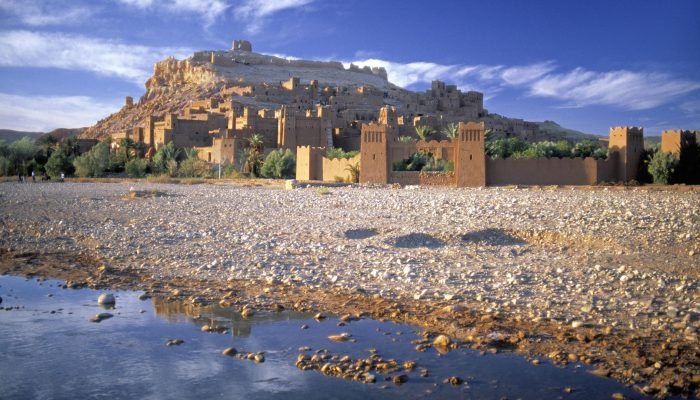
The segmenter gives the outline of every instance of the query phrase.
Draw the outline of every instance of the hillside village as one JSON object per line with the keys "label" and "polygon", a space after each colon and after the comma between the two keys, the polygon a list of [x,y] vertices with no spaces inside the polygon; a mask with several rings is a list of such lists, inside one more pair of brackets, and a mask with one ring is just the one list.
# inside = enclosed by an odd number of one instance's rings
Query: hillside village
{"label": "hillside village", "polygon": [[[644,146],[643,128],[611,128],[607,159],[488,160],[484,157],[486,133],[492,138],[516,138],[534,143],[545,137],[536,123],[490,115],[484,107],[482,93],[473,91],[463,92],[455,86],[434,80],[429,90],[419,93],[403,90],[389,83],[384,69],[351,66],[346,70],[341,63],[282,59],[253,53],[251,42],[235,40],[230,51],[198,52],[190,59],[180,61],[169,59],[155,65],[155,74],[147,83],[147,93],[137,104],[128,96],[123,109],[117,115],[126,114],[147,103],[168,85],[221,80],[221,76],[243,73],[247,79],[239,84],[226,83],[217,96],[191,102],[179,113],[151,114],[127,129],[109,133],[114,149],[123,139],[142,144],[148,158],[169,142],[178,148],[194,148],[201,160],[212,164],[241,165],[241,156],[254,135],[260,135],[264,155],[276,149],[291,150],[297,161],[296,177],[300,180],[351,180],[353,168],[360,168],[359,182],[475,186],[510,184],[589,184],[637,180]],[[416,171],[394,171],[393,165],[419,151],[427,153],[436,162],[449,163],[451,170],[427,174]],[[682,143],[689,144],[698,142],[698,132],[678,131],[663,132],[661,149],[668,153],[678,153]],[[479,153],[477,160],[459,160],[461,137],[478,137],[477,146],[471,153]],[[333,161],[323,155],[333,147],[361,155]],[[312,77],[344,83],[338,86],[329,86]],[[285,72],[289,77],[276,84],[268,82],[273,77],[284,77]],[[474,135],[467,133],[466,125],[479,130]],[[374,142],[383,143],[382,148],[370,150]],[[459,175],[478,176],[466,180]],[[99,124],[90,130],[95,133]]]}

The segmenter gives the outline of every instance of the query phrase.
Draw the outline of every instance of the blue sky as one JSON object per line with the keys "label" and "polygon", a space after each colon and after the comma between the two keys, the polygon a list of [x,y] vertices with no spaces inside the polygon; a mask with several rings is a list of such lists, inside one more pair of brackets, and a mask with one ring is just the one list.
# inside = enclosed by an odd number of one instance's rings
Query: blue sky
{"label": "blue sky", "polygon": [[171,55],[182,59],[196,50],[227,49],[235,37],[251,40],[256,52],[310,59],[332,59],[364,65],[385,66],[392,82],[413,90],[424,90],[434,78],[458,85],[461,89],[485,92],[485,106],[493,113],[530,120],[553,120],[568,128],[605,135],[611,125],[643,125],[646,135],[659,135],[663,128],[700,129],[700,0],[637,1],[497,1],[253,0],[0,0],[0,128],[36,131],[90,125],[120,108],[126,95],[140,97],[154,62]]}

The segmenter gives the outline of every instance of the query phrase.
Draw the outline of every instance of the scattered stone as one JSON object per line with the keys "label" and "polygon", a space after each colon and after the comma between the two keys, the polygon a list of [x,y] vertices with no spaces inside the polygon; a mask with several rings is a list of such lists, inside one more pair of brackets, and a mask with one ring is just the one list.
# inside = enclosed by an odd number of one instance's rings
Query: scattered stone
{"label": "scattered stone", "polygon": [[610,375],[610,371],[607,369],[602,368],[598,368],[590,371],[591,374],[602,377],[607,377]]}
{"label": "scattered stone", "polygon": [[97,314],[89,321],[98,323],[102,321],[113,317],[113,314],[109,313],[101,313]]}
{"label": "scattered stone", "polygon": [[229,356],[233,356],[237,354],[237,350],[235,348],[231,347],[227,348],[221,353],[224,355]]}
{"label": "scattered stone", "polygon": [[349,340],[353,337],[348,333],[343,333],[336,335],[332,335],[328,336],[328,339],[338,342],[344,342]]}
{"label": "scattered stone", "polygon": [[441,334],[436,337],[433,341],[433,346],[438,347],[445,348],[449,348],[449,347],[452,343],[452,342],[449,336]]}
{"label": "scattered stone", "polygon": [[143,293],[138,296],[138,298],[139,300],[144,301],[150,299],[151,297],[152,296],[147,293]]}
{"label": "scattered stone", "polygon": [[114,305],[116,302],[115,297],[111,294],[101,294],[98,298],[97,303],[103,305]]}
{"label": "scattered stone", "polygon": [[460,378],[456,376],[451,376],[443,381],[443,383],[447,384],[456,385],[461,385],[463,382],[464,381]]}

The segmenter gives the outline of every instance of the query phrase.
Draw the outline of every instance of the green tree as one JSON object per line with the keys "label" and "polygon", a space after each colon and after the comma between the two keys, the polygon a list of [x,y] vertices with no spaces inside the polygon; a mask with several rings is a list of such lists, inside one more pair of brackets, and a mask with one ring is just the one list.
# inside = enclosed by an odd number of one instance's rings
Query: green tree
{"label": "green tree", "polygon": [[428,140],[428,138],[434,134],[434,129],[431,127],[427,125],[423,125],[419,126],[416,126],[415,129],[416,133],[422,141],[423,140]]}
{"label": "green tree", "polygon": [[110,155],[109,142],[103,141],[94,146],[90,151],[76,158],[73,162],[76,175],[83,177],[99,177],[104,176],[105,172],[109,169],[110,163]]}
{"label": "green tree", "polygon": [[47,162],[49,157],[56,147],[59,141],[56,137],[50,134],[44,134],[35,140],[35,153],[34,158],[37,163],[42,166]]}
{"label": "green tree", "polygon": [[31,160],[33,160],[36,149],[33,140],[28,137],[25,137],[10,144],[9,149],[11,155],[11,159],[14,163],[15,171],[20,172],[25,175],[28,173],[27,168],[27,163]]}
{"label": "green tree", "polygon": [[442,130],[442,134],[449,139],[453,140],[457,138],[459,134],[458,127],[459,126],[455,123],[450,123]]}
{"label": "green tree", "polygon": [[487,142],[485,147],[486,155],[493,159],[505,159],[510,157],[516,153],[521,153],[528,149],[529,145],[517,137],[502,139],[498,139],[488,143]]}
{"label": "green tree", "polygon": [[[176,148],[173,142],[169,142],[158,149],[154,155],[152,162],[153,168],[156,173],[167,173],[171,176],[175,176],[177,169],[177,160],[181,154],[181,149]],[[175,168],[171,168],[173,163],[175,163]]]}
{"label": "green tree", "polygon": [[653,154],[648,162],[647,160],[649,174],[651,175],[654,183],[661,184],[669,184],[676,168],[678,161],[671,153],[668,153],[657,150]]}
{"label": "green tree", "polygon": [[189,148],[185,148],[184,151],[184,152],[186,159],[198,159],[199,150],[193,147]]}
{"label": "green tree", "polygon": [[294,155],[290,149],[285,150],[279,149],[269,153],[261,167],[261,175],[268,178],[275,178],[279,179],[286,178],[293,178],[295,175],[295,167],[296,167]]}
{"label": "green tree", "polygon": [[547,141],[542,141],[540,142],[534,143],[529,146],[523,151],[513,153],[513,158],[528,159],[560,157],[571,157],[571,148],[567,141],[562,141],[555,142]]}
{"label": "green tree", "polygon": [[66,175],[70,174],[66,171],[72,171],[73,169],[70,159],[61,151],[54,151],[49,158],[45,166],[46,173],[53,179],[59,179],[62,172]]}
{"label": "green tree", "polygon": [[593,157],[597,150],[601,148],[600,144],[596,141],[586,139],[578,143],[576,143],[572,149],[572,153],[573,157],[583,157],[581,158],[589,157]]}
{"label": "green tree", "polygon": [[252,135],[249,139],[249,145],[245,160],[245,167],[248,173],[253,177],[257,177],[261,175],[260,170],[262,162],[261,157],[263,145],[263,136],[257,133]]}

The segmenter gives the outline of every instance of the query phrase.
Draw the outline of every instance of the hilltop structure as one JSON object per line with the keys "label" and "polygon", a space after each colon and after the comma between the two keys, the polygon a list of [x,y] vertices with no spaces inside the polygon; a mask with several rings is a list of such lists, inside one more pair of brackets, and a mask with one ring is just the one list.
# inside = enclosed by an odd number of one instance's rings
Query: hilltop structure
{"label": "hilltop structure", "polygon": [[255,115],[261,110],[270,110],[273,114],[287,106],[287,116],[306,115],[307,111],[317,114],[317,106],[327,107],[326,117],[330,122],[334,147],[358,148],[362,123],[378,119],[379,108],[386,106],[394,107],[407,126],[416,123],[428,123],[440,129],[448,124],[466,120],[484,122],[487,129],[491,129],[494,137],[519,137],[529,141],[547,140],[559,137],[557,132],[569,135],[573,132],[549,123],[546,129],[540,129],[540,124],[493,114],[484,108],[484,95],[476,91],[464,91],[440,81],[434,81],[429,89],[423,92],[415,92],[401,88],[388,81],[387,72],[382,68],[359,67],[353,64],[345,65],[336,61],[293,60],[253,52],[253,44],[244,40],[235,40],[230,50],[198,51],[184,61],[168,58],[155,64],[153,75],[145,82],[146,92],[138,101],[128,96],[123,108],[89,128],[81,137],[99,139],[112,135],[124,137],[135,128],[148,128],[148,123],[163,122],[168,114],[184,116],[193,103],[215,101],[220,104],[233,101],[235,117],[241,117],[244,106],[249,108],[249,115]]}
{"label": "hilltop structure", "polygon": [[[360,168],[360,182],[470,186],[513,184],[592,184],[604,181],[628,181],[636,179],[643,147],[643,132],[642,128],[620,127],[611,129],[608,143],[609,155],[607,160],[583,159],[487,160],[484,153],[485,130],[489,129],[494,138],[515,136],[531,141],[552,139],[543,134],[538,124],[491,114],[484,108],[482,92],[465,91],[437,80],[425,92],[412,92],[390,84],[385,69],[342,65],[338,62],[294,60],[254,53],[252,44],[244,40],[234,40],[231,51],[198,51],[188,59],[180,61],[170,58],[156,64],[153,76],[146,83],[147,93],[136,103],[128,96],[121,111],[91,128],[87,136],[101,136],[108,131],[115,147],[122,138],[144,143],[150,156],[168,142],[181,148],[196,147],[200,158],[211,163],[236,163],[253,134],[262,135],[265,153],[275,149],[290,149],[297,154],[297,178],[303,180],[330,180],[347,179],[351,165]],[[455,169],[446,173],[406,171],[393,171],[392,164],[421,150],[431,154],[436,160],[450,162]],[[686,131],[667,131],[662,136],[662,151],[677,152],[682,144],[695,139],[697,134]],[[459,133],[451,140],[419,140],[415,128],[429,125],[436,133],[457,125]],[[360,151],[358,155],[348,160],[330,160],[323,155],[331,147]],[[113,130],[116,125],[130,124],[127,129]],[[163,103],[178,105],[163,108]]]}

